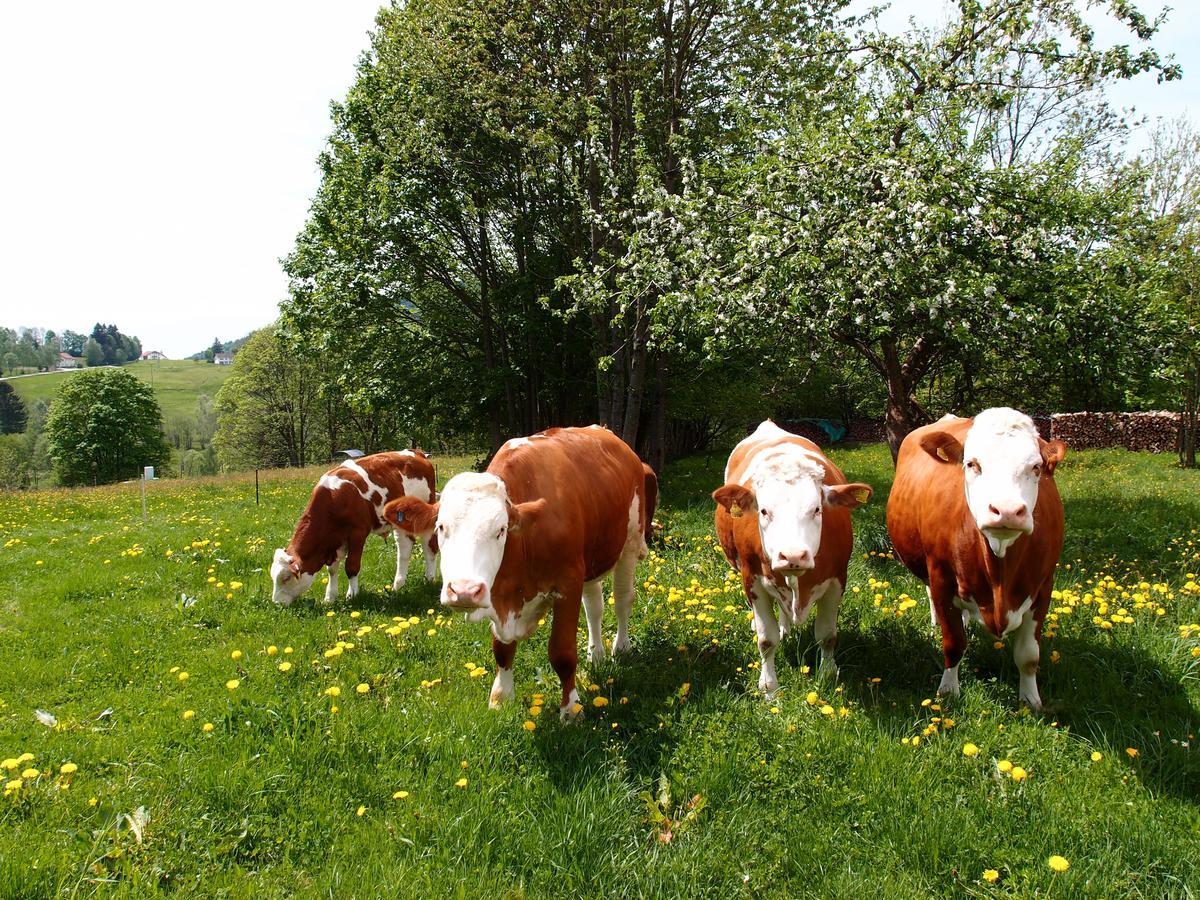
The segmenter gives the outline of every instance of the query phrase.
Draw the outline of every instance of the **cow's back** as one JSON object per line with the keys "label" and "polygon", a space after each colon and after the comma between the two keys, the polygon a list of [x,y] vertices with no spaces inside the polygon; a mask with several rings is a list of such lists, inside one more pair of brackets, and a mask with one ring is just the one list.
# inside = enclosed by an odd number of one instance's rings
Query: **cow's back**
{"label": "cow's back", "polygon": [[632,531],[647,533],[653,500],[647,498],[648,477],[643,463],[628,445],[606,428],[594,426],[585,428],[557,428],[505,443],[486,470],[504,480],[511,503],[516,504],[544,499],[547,505],[530,532],[516,535],[515,556],[526,558],[535,569],[555,565],[559,560],[584,566],[584,580],[592,580],[613,569]]}

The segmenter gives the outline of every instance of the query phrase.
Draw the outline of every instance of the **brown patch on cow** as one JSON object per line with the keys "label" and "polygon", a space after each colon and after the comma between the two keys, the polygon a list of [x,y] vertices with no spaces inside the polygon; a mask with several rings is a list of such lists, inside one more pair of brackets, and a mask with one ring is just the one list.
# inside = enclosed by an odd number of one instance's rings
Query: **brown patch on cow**
{"label": "brown patch on cow", "polygon": [[405,496],[387,503],[383,508],[384,517],[389,523],[411,535],[425,534],[434,529],[440,505],[439,503],[428,503],[417,498]]}

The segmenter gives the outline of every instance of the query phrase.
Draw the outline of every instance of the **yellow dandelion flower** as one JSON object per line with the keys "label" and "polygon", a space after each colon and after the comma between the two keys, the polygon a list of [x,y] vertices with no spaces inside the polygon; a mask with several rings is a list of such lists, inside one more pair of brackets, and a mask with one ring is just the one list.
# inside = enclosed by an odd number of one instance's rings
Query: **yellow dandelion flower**
{"label": "yellow dandelion flower", "polygon": [[371,688],[369,684],[364,682],[357,685],[356,688],[356,692],[361,695],[369,692]]}
{"label": "yellow dandelion flower", "polygon": [[65,775],[69,775],[74,773],[78,770],[78,766],[72,762],[66,762],[60,768],[60,774]]}
{"label": "yellow dandelion flower", "polygon": [[186,721],[193,719],[195,716],[195,711],[191,709],[187,709],[181,714],[181,718]]}
{"label": "yellow dandelion flower", "polygon": [[530,720],[526,720],[523,724],[523,728],[528,731],[532,731],[536,729],[536,723]]}
{"label": "yellow dandelion flower", "polygon": [[398,790],[393,795],[393,799],[405,799],[410,795],[408,791],[402,790]]}
{"label": "yellow dandelion flower", "polygon": [[242,651],[236,649],[231,652],[230,656],[232,660],[236,661],[241,659],[243,655]]}
{"label": "yellow dandelion flower", "polygon": [[202,726],[202,730],[206,733],[212,732],[214,728],[213,723],[207,722]]}
{"label": "yellow dandelion flower", "polygon": [[240,685],[240,679],[229,679],[225,684],[226,688],[231,691],[236,690]]}
{"label": "yellow dandelion flower", "polygon": [[1059,855],[1053,855],[1048,858],[1048,865],[1055,873],[1064,873],[1069,869],[1070,865],[1068,860]]}
{"label": "yellow dandelion flower", "polygon": [[21,777],[24,779],[34,779],[40,776],[40,771],[36,768],[29,767],[21,772]]}
{"label": "yellow dandelion flower", "polygon": [[182,682],[187,680],[190,676],[187,671],[180,671],[177,675],[178,680]]}
{"label": "yellow dandelion flower", "polygon": [[1131,747],[1127,747],[1125,751],[1127,755],[1131,758],[1135,758],[1139,755],[1139,751],[1135,748]]}
{"label": "yellow dandelion flower", "polygon": [[459,779],[455,782],[455,786],[459,788],[465,788],[468,784],[468,779],[464,777]]}
{"label": "yellow dandelion flower", "polygon": [[998,762],[997,767],[1001,773],[1008,773],[1013,769],[1013,765],[1008,759],[1003,759]]}
{"label": "yellow dandelion flower", "polygon": [[982,874],[982,879],[991,884],[993,884],[999,880],[1000,874],[996,869],[986,869]]}
{"label": "yellow dandelion flower", "polygon": [[285,673],[291,670],[292,666],[292,663],[288,661],[284,661],[277,665],[278,671]]}
{"label": "yellow dandelion flower", "polygon": [[1090,758],[1092,762],[1098,762],[1103,759],[1103,755],[1098,751],[1094,751],[1090,754]]}
{"label": "yellow dandelion flower", "polygon": [[969,743],[964,744],[962,751],[964,756],[973,757],[979,753],[979,747],[973,743],[967,742]]}
{"label": "yellow dandelion flower", "polygon": [[602,707],[607,706],[609,702],[608,699],[602,696],[598,696],[593,699],[592,703],[596,707]]}
{"label": "yellow dandelion flower", "polygon": [[834,708],[830,705],[826,704],[821,707],[820,712],[824,715],[829,716],[833,716],[835,712]]}
{"label": "yellow dandelion flower", "polygon": [[323,692],[325,696],[335,697],[339,697],[341,693],[340,687],[336,685],[326,688]]}
{"label": "yellow dandelion flower", "polygon": [[356,811],[356,815],[359,817],[363,816],[367,809],[365,805],[360,805]]}
{"label": "yellow dandelion flower", "polygon": [[1023,767],[1017,766],[1011,770],[1010,776],[1014,781],[1019,782],[1023,781],[1027,776],[1026,770]]}

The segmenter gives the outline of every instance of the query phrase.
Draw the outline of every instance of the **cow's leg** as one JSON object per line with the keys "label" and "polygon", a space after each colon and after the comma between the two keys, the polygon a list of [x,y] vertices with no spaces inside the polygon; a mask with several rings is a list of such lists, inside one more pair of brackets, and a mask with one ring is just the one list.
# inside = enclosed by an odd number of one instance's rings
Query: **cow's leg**
{"label": "cow's leg", "polygon": [[341,563],[341,557],[337,556],[328,566],[328,575],[329,579],[324,596],[324,603],[332,603],[336,598],[338,587],[338,582],[339,570]]}
{"label": "cow's leg", "polygon": [[1014,661],[1018,667],[1020,683],[1019,699],[1033,710],[1041,710],[1042,704],[1037,684],[1037,675],[1040,657],[1040,643],[1043,619],[1049,602],[1043,603],[1040,599],[1027,611],[1015,633],[1013,652]]}
{"label": "cow's leg", "polygon": [[348,577],[348,587],[346,595],[347,599],[354,599],[359,594],[358,577],[361,567],[365,539],[351,541],[345,560],[345,570]]}
{"label": "cow's leg", "polygon": [[951,604],[956,591],[956,583],[952,576],[947,577],[931,565],[928,570],[930,578],[929,590],[941,629],[945,668],[937,690],[938,694],[958,696],[960,692],[958,668],[966,646],[966,636],[961,612]]}
{"label": "cow's leg", "polygon": [[516,643],[505,643],[493,637],[492,647],[497,669],[489,697],[489,708],[497,709],[513,696],[513,663],[515,655]]}
{"label": "cow's leg", "polygon": [[415,540],[399,529],[393,532],[395,541],[397,554],[396,570],[392,587],[394,592],[400,590],[405,584]]}
{"label": "cow's leg", "polygon": [[936,609],[931,592],[928,586],[926,586],[927,595],[929,602],[930,624],[932,629],[936,629],[938,624]]}
{"label": "cow's leg", "polygon": [[786,588],[778,604],[778,617],[780,637],[780,642],[792,630],[796,627],[794,611],[799,608],[798,576],[789,576],[786,581]]}
{"label": "cow's leg", "polygon": [[582,594],[582,582],[564,590],[554,609],[548,648],[551,665],[559,677],[562,688],[562,698],[560,706],[560,718],[564,721],[573,720],[580,708],[578,693],[576,689],[577,649],[577,636]]}
{"label": "cow's leg", "polygon": [[636,552],[623,554],[619,559],[613,573],[613,587],[614,603],[617,622],[617,630],[612,649],[614,655],[628,651],[631,646],[629,631],[629,619],[635,598],[635,580],[638,557]]}
{"label": "cow's leg", "polygon": [[604,644],[602,625],[604,608],[602,580],[598,579],[594,581],[585,583],[583,587],[583,604],[587,623],[588,635],[588,660],[590,664],[597,665],[605,661],[607,655]]}
{"label": "cow's leg", "polygon": [[758,686],[767,698],[771,698],[778,689],[778,682],[775,666],[775,653],[780,640],[780,632],[774,609],[776,596],[757,578],[753,590],[753,610],[755,627],[761,660],[761,670]]}
{"label": "cow's leg", "polygon": [[434,536],[434,531],[420,537],[424,562],[424,577],[426,582],[432,582],[436,580],[437,574],[437,569],[436,554],[432,548]]}
{"label": "cow's leg", "polygon": [[837,619],[844,588],[839,579],[835,578],[826,583],[822,592],[814,601],[818,607],[814,627],[814,636],[820,644],[821,651],[820,674],[822,678],[837,679],[838,669],[834,658],[837,639]]}

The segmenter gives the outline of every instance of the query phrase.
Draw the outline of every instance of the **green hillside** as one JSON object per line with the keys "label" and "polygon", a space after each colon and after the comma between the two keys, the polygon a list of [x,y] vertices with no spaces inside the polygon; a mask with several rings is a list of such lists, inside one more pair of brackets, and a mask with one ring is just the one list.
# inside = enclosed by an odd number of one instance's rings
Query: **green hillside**
{"label": "green hillside", "polygon": [[[230,367],[188,360],[160,360],[156,361],[140,361],[128,364],[126,368],[138,377],[152,386],[162,409],[164,421],[175,415],[188,415],[194,411],[197,397],[202,393],[213,397],[230,372]],[[72,377],[74,372],[65,371],[8,379],[28,405],[40,399],[52,400],[65,379]]]}

